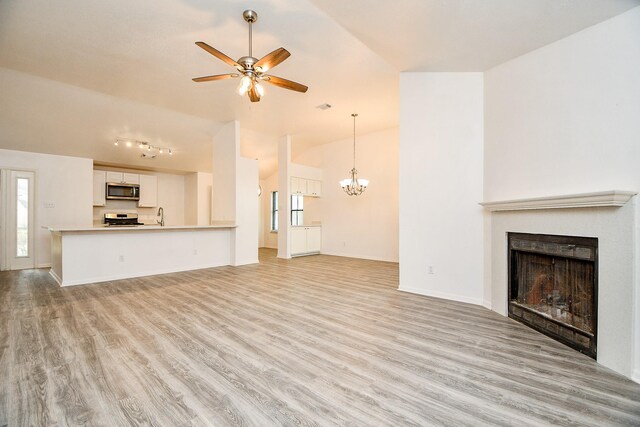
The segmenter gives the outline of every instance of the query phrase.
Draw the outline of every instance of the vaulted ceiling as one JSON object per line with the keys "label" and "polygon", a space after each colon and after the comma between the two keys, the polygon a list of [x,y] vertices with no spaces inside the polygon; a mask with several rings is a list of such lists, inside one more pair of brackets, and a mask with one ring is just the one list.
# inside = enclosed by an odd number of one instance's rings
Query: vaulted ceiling
{"label": "vaulted ceiling", "polygon": [[[395,0],[391,1],[337,0],[152,0],[142,1],[118,0],[1,0],[0,5],[0,66],[20,74],[5,73],[0,88],[13,96],[0,99],[0,147],[90,157],[102,162],[144,164],[144,160],[128,161],[124,154],[113,149],[114,136],[132,136],[174,146],[176,153],[170,161],[159,160],[156,167],[186,170],[207,170],[210,166],[210,139],[220,124],[239,119],[243,129],[251,130],[243,140],[243,153],[260,159],[262,177],[274,169],[274,140],[280,135],[291,134],[296,146],[310,146],[348,137],[351,131],[350,112],[359,112],[358,133],[365,133],[397,126],[399,114],[398,84],[400,71],[482,71],[616,15],[640,4],[640,0]],[[274,70],[273,74],[303,83],[311,88],[305,95],[267,85],[263,101],[254,104],[236,94],[237,79],[195,84],[191,77],[230,72],[231,68],[194,45],[194,41],[203,40],[235,59],[248,53],[248,31],[241,12],[250,7],[260,15],[253,32],[254,56],[260,57],[282,45],[293,55]],[[101,101],[100,105],[73,106],[71,100],[50,101],[54,96],[73,93],[108,94],[110,102]],[[33,105],[41,99],[59,114],[67,116],[61,121],[45,120],[46,108]],[[53,91],[47,80],[78,89]],[[315,107],[329,102],[333,108],[324,111]],[[32,84],[24,75],[36,76]],[[151,107],[142,112],[139,104]],[[25,129],[15,131],[18,122]]]}

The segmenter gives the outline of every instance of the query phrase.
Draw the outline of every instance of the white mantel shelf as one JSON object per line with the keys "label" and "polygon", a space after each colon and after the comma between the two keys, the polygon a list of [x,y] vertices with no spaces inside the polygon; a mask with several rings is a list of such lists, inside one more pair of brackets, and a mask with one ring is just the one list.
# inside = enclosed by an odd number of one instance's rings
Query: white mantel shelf
{"label": "white mantel shelf", "polygon": [[548,209],[573,208],[604,207],[620,207],[626,204],[638,192],[628,191],[613,190],[609,191],[576,194],[530,198],[501,201],[485,202],[479,203],[485,208],[492,212],[499,211],[510,211],[525,210]]}

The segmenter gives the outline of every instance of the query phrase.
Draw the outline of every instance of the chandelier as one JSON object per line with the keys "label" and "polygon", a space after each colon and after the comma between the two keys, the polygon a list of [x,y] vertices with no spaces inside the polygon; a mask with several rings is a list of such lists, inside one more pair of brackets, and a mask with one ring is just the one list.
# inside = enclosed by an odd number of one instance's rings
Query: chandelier
{"label": "chandelier", "polygon": [[355,113],[350,115],[353,117],[353,167],[349,173],[350,177],[340,181],[340,185],[347,194],[351,196],[356,196],[362,194],[365,190],[369,184],[369,180],[357,177],[357,171],[355,167],[355,119],[359,115]]}

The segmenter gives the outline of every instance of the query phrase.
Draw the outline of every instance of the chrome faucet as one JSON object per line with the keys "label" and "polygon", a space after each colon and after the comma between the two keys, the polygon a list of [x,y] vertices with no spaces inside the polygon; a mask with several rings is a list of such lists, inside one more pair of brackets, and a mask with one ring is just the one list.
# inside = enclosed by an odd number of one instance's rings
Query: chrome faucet
{"label": "chrome faucet", "polygon": [[157,220],[157,222],[160,226],[164,226],[165,225],[164,218],[164,212],[163,207],[159,207],[157,215],[158,216],[160,217],[160,220]]}

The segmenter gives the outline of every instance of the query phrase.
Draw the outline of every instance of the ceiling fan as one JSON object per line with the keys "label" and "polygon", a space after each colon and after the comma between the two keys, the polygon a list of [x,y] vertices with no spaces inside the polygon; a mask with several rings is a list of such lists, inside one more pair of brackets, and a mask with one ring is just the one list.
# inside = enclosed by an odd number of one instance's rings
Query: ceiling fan
{"label": "ceiling fan", "polygon": [[271,75],[265,74],[270,70],[288,58],[290,54],[287,50],[281,47],[268,54],[259,60],[252,56],[252,24],[257,21],[257,13],[252,10],[245,10],[243,13],[244,20],[249,23],[249,55],[241,57],[236,62],[228,56],[207,44],[201,41],[195,42],[199,47],[226,63],[236,68],[238,73],[221,74],[195,78],[192,80],[196,82],[203,82],[236,78],[242,76],[238,90],[240,95],[248,94],[249,99],[253,102],[259,102],[264,93],[264,89],[260,83],[260,80],[279,87],[304,93],[308,90],[307,86],[286,79]]}

